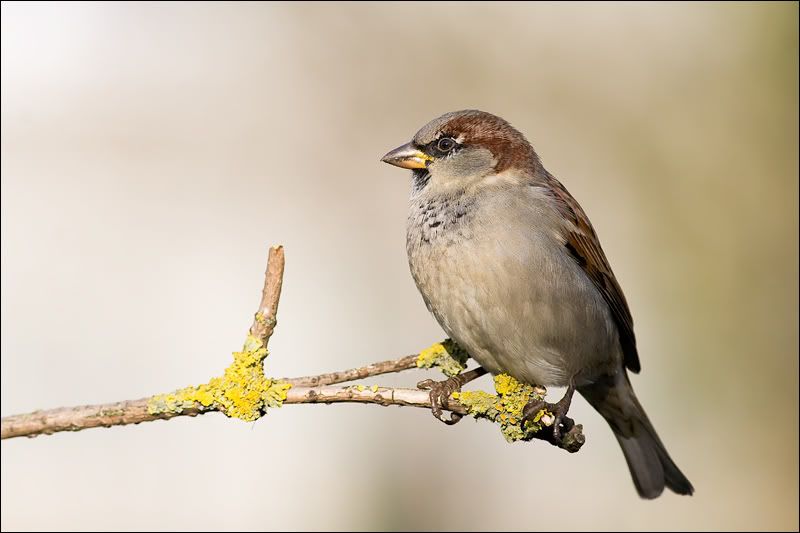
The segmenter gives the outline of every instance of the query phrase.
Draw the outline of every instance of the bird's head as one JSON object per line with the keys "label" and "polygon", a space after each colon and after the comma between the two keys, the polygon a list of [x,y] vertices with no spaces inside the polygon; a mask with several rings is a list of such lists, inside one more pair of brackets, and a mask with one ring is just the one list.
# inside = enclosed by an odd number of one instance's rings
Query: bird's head
{"label": "bird's head", "polygon": [[519,175],[533,174],[540,164],[534,149],[521,133],[500,117],[477,110],[465,110],[448,113],[433,120],[420,129],[410,142],[391,151],[383,157],[382,161],[402,168],[413,169],[417,187],[431,187],[439,192],[473,187],[506,179],[515,180]]}

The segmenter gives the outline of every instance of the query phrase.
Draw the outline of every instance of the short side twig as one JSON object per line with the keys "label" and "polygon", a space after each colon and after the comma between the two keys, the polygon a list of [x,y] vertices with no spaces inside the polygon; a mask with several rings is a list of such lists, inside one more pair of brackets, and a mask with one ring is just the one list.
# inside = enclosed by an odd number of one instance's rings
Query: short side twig
{"label": "short side twig", "polygon": [[362,367],[318,375],[284,379],[283,381],[290,383],[294,386],[307,386],[312,387],[330,385],[363,379],[374,376],[389,373],[393,373],[417,367],[417,362],[418,354],[414,354],[398,359],[379,362]]}

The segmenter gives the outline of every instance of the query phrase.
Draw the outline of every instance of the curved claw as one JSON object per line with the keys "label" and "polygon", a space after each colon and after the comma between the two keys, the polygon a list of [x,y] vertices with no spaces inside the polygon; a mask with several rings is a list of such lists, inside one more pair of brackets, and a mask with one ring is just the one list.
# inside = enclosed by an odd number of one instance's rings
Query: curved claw
{"label": "curved claw", "polygon": [[448,425],[453,425],[460,421],[463,417],[460,413],[450,412],[449,420],[443,416],[443,406],[446,405],[451,394],[460,388],[458,384],[449,380],[439,382],[429,379],[421,381],[417,385],[417,389],[430,390],[431,414],[438,420]]}
{"label": "curved claw", "polygon": [[431,379],[427,379],[422,381],[418,382],[417,387],[418,389],[427,390],[432,389],[438,382],[435,381]]}
{"label": "curved claw", "polygon": [[451,411],[450,415],[450,419],[446,419],[442,417],[436,417],[441,421],[443,422],[447,425],[453,425],[459,422],[463,417],[462,415]]}
{"label": "curved claw", "polygon": [[564,405],[560,402],[553,404],[540,400],[533,400],[524,407],[522,416],[524,421],[533,421],[537,414],[543,409],[548,411],[553,414],[554,418],[552,428],[553,438],[560,443],[562,436],[562,425],[564,432],[569,432],[574,425],[574,420],[566,416],[566,410]]}
{"label": "curved claw", "polygon": [[449,419],[443,417],[443,411],[442,407],[447,404],[451,393],[450,388],[445,385],[441,387],[435,387],[431,390],[431,394],[432,412],[436,418],[448,425],[452,425],[460,421],[463,415],[453,412],[450,413]]}
{"label": "curved claw", "polygon": [[548,409],[549,405],[543,400],[534,400],[527,403],[523,409],[522,416],[523,420],[530,421],[532,422],[538,412],[544,409]]}
{"label": "curved claw", "polygon": [[560,420],[564,432],[567,433],[575,426],[574,420],[569,417],[565,416],[562,416]]}

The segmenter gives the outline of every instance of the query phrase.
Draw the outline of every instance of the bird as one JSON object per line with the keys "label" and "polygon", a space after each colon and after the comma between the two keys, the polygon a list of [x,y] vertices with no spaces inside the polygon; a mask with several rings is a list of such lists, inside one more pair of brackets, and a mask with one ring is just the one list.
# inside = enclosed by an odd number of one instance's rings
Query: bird
{"label": "bird", "polygon": [[530,142],[506,120],[482,110],[464,110],[447,113],[425,124],[409,142],[383,155],[382,162],[413,171],[406,229],[406,245],[410,271],[426,305],[446,333],[481,366],[444,382],[422,382],[421,387],[429,389],[434,417],[451,424],[460,418],[442,419],[442,402],[467,382],[487,373],[508,375],[530,385],[566,387],[565,396],[557,402],[532,401],[524,411],[529,419],[544,406],[555,415],[555,438],[572,423],[567,415],[575,390],[607,420],[621,448],[639,496],[648,500],[660,496],[666,487],[680,495],[692,495],[694,487],[671,458],[635,394],[627,372],[641,371],[630,309],[588,216],[566,188],[546,169]]}

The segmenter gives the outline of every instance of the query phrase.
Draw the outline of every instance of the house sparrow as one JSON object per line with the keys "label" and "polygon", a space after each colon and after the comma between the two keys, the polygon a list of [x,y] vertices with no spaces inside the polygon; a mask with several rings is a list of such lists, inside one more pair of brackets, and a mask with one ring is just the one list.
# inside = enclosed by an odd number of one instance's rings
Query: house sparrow
{"label": "house sparrow", "polygon": [[621,447],[640,497],[657,498],[666,486],[678,494],[693,494],[693,487],[671,459],[635,395],[626,371],[640,371],[631,313],[587,215],[559,181],[545,169],[530,143],[505,120],[485,112],[468,110],[443,114],[420,129],[410,142],[386,154],[381,161],[414,171],[407,227],[407,250],[411,272],[426,304],[445,331],[480,364],[481,368],[430,387],[434,414],[441,419],[441,402],[467,381],[485,373],[506,373],[524,383],[568,388],[558,403],[532,402],[524,411],[529,418],[545,407],[556,415],[555,436],[568,426],[567,412],[575,389],[608,421]]}

